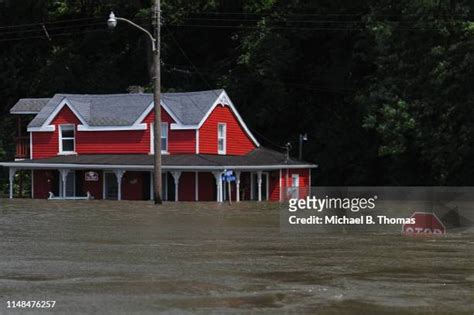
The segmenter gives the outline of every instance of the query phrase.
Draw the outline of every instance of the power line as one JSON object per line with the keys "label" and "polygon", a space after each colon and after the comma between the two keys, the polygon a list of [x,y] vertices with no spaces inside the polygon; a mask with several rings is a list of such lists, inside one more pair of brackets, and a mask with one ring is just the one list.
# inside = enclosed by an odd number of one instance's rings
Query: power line
{"label": "power line", "polygon": [[[261,78],[266,81],[277,84],[286,85],[290,85],[298,87],[305,89],[319,91],[324,91],[337,92],[342,94],[346,94],[355,91],[354,89],[346,88],[338,88],[330,86],[308,84],[304,83],[271,80],[267,78]],[[187,74],[194,74],[192,73],[198,74],[197,72],[182,65],[168,64],[164,66],[173,67],[166,70]],[[216,74],[215,69],[204,67],[199,67],[201,73]],[[291,77],[286,76],[281,77],[288,79]],[[252,76],[252,74],[243,74],[248,76]],[[218,75],[225,75],[225,73],[221,73]]]}
{"label": "power line", "polygon": [[[83,30],[76,32],[68,32],[64,33],[50,34],[50,36],[53,40],[55,36],[62,36],[80,34],[98,32],[104,32],[108,30],[104,29],[96,29],[94,30]],[[17,38],[1,39],[0,38],[0,42],[16,41],[30,39],[48,39],[43,35],[41,36],[21,37]]]}
{"label": "power line", "polygon": [[92,20],[96,20],[101,19],[97,17],[95,18],[85,18],[69,19],[61,20],[46,22],[42,22],[26,24],[9,25],[5,26],[0,26],[0,29],[17,28],[25,27],[30,26],[40,26],[44,24],[46,25],[53,24],[66,23],[78,21]]}
{"label": "power line", "polygon": [[[330,27],[332,26],[324,27],[304,27],[276,26],[265,26],[265,29],[270,30],[286,30],[309,31],[360,31],[367,30],[367,28],[361,27]],[[240,25],[215,25],[193,24],[168,24],[168,26],[190,28],[202,28],[225,29],[259,29],[262,28],[258,26]],[[397,27],[396,30],[399,31],[420,31],[441,30],[445,30],[442,27],[438,28],[419,28]]]}
{"label": "power line", "polygon": [[[284,19],[279,22],[304,23],[319,24],[328,23],[345,24],[349,24],[365,22],[361,19],[357,20],[319,20],[313,19],[309,20],[291,19]],[[197,21],[218,21],[233,22],[231,21],[240,22],[257,22],[262,21],[262,18],[216,18],[186,17],[182,20]],[[396,23],[408,23],[431,22],[435,21],[415,20],[374,20],[370,22]],[[461,20],[457,20],[443,21],[436,21],[436,23],[442,23],[465,22],[469,22],[469,20]],[[271,15],[267,17],[272,17]]]}
{"label": "power line", "polygon": [[[68,29],[76,28],[93,26],[104,25],[104,29],[106,24],[106,23],[102,21],[102,22],[73,25],[69,25],[59,26],[47,27],[48,31],[52,31]],[[42,31],[43,31],[41,27],[46,26],[46,22],[45,24],[39,24],[37,28],[33,29],[18,30],[12,31],[0,31],[0,35],[17,34],[28,33]],[[137,19],[137,21],[149,20],[149,18],[144,18],[142,19]]]}
{"label": "power line", "polygon": [[[273,17],[271,16],[280,17],[297,16],[302,17],[306,16],[313,17],[361,17],[369,15],[376,17],[416,17],[423,16],[423,14],[415,13],[391,14],[379,14],[371,12],[351,13],[298,13],[292,12],[288,13],[274,12],[261,13],[251,12],[214,12],[210,11],[208,12],[190,13],[196,15],[231,15],[256,16]],[[462,17],[469,18],[474,16],[470,14],[461,13],[459,14],[441,14],[432,16],[433,18],[437,18]]]}
{"label": "power line", "polygon": [[[188,56],[177,40],[174,36],[170,30],[169,33],[172,39],[176,45],[183,55],[198,74],[206,85],[212,90],[214,90],[212,86],[211,85],[199,71],[192,61]],[[217,98],[220,95],[216,95]],[[167,28],[167,25],[164,26]]]}

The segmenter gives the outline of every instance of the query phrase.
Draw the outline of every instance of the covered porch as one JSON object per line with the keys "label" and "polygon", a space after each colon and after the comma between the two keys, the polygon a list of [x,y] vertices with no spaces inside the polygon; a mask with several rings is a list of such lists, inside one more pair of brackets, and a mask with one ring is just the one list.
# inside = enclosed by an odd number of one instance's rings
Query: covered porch
{"label": "covered porch", "polygon": [[[9,198],[14,198],[15,175],[21,170],[31,172],[31,197],[42,199],[72,199],[123,200],[153,200],[153,172],[121,169],[33,169],[10,168],[9,176],[10,186]],[[274,181],[270,177],[271,172],[263,171],[234,171],[235,181],[228,183],[222,179],[222,174],[227,170],[217,171],[204,171],[172,170],[163,172],[162,177],[163,188],[162,195],[164,201],[216,201],[220,202],[227,201],[230,197],[232,201],[241,201],[250,200],[261,201],[270,200],[271,192],[275,185]]]}
{"label": "covered porch", "polygon": [[[298,189],[298,196],[307,195],[310,184],[310,169],[316,166],[292,160],[285,160],[283,154],[265,149],[258,149],[245,156],[193,155],[164,155],[162,167],[163,197],[164,201],[212,201],[223,202],[230,199],[237,202],[247,200],[263,201],[267,200],[280,201],[287,199],[289,188]],[[153,200],[153,155],[74,155],[70,156],[57,156],[49,158],[0,163],[3,167],[9,167],[10,198],[14,197],[14,182],[16,172],[20,170],[31,172],[31,198],[40,198],[81,199],[87,197],[93,199],[126,200]],[[223,177],[223,173],[232,172],[232,182],[227,182]]]}

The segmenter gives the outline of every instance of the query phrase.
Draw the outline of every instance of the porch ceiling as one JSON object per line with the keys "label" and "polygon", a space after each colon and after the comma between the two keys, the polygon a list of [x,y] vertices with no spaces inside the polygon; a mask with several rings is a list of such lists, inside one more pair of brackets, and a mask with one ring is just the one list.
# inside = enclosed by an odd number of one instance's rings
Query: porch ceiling
{"label": "porch ceiling", "polygon": [[[292,168],[315,168],[317,165],[293,159],[286,160],[284,154],[275,151],[260,147],[243,156],[199,154],[182,154],[162,155],[162,163],[163,169],[200,170],[211,170],[228,168],[237,169],[269,169]],[[38,168],[65,168],[78,169],[85,168],[108,169],[122,168],[125,169],[132,169],[153,170],[154,155],[140,154],[86,154],[84,155],[62,155],[44,159],[26,160],[0,163],[1,166],[17,168],[25,168],[29,169]]]}

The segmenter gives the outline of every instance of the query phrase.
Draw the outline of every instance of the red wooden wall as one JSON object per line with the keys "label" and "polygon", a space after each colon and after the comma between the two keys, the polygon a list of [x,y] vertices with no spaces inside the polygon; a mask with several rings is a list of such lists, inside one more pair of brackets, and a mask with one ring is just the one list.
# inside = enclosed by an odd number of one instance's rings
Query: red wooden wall
{"label": "red wooden wall", "polygon": [[199,189],[199,201],[215,201],[216,199],[216,184],[214,175],[211,173],[205,172],[201,172],[198,176],[199,186],[198,191]]}
{"label": "red wooden wall", "polygon": [[193,172],[183,172],[180,177],[179,184],[179,191],[178,195],[179,201],[195,201],[195,173]]}
{"label": "red wooden wall", "polygon": [[[143,121],[148,125],[146,130],[118,131],[76,131],[76,152],[79,154],[149,154],[150,150],[150,130],[151,124],[154,120],[154,112],[151,112]],[[59,151],[59,125],[68,123],[78,125],[80,122],[71,110],[66,105],[51,123],[57,127],[54,132],[32,132],[33,152],[33,158],[36,159],[57,156]],[[180,153],[195,153],[195,130],[168,130],[168,145],[169,153],[173,154]],[[174,121],[163,108],[162,110],[162,121],[167,122],[169,127]]]}
{"label": "red wooden wall", "polygon": [[[59,149],[59,127],[56,127],[54,132],[32,132],[33,150],[33,159],[45,158],[58,155]],[[53,120],[51,124],[54,125],[65,124],[69,123],[74,124],[80,124],[79,119],[75,115],[69,108],[70,107],[65,106],[58,114]]]}
{"label": "red wooden wall", "polygon": [[[196,150],[196,134],[195,130],[172,130],[168,129],[168,152],[171,154],[194,154]],[[163,122],[168,122],[168,128],[170,128],[170,125],[175,122],[171,117],[163,108],[161,113]],[[148,124],[149,128],[154,121],[155,116],[153,110],[143,121]],[[148,142],[149,138],[150,133],[148,133]]]}
{"label": "red wooden wall", "polygon": [[122,200],[144,200],[145,190],[144,192],[145,186],[144,182],[145,178],[145,172],[126,171],[122,178],[122,185],[121,189],[122,193]]}
{"label": "red wooden wall", "polygon": [[269,200],[274,201],[279,201],[280,199],[280,171],[271,171],[273,172],[269,172]]}
{"label": "red wooden wall", "polygon": [[49,192],[53,190],[53,180],[55,176],[55,171],[57,174],[57,171],[49,170],[33,170],[33,198],[44,199],[49,198]]}
{"label": "red wooden wall", "polygon": [[282,194],[282,198],[286,200],[285,192],[287,187],[291,187],[292,174],[299,174],[299,198],[305,198],[309,195],[311,186],[310,179],[310,169],[288,169],[290,170],[283,169],[282,174],[281,181],[283,190]]}
{"label": "red wooden wall", "polygon": [[204,154],[217,154],[217,129],[218,123],[227,123],[227,137],[226,154],[231,155],[244,155],[251,151],[256,147],[240,124],[230,108],[227,106],[218,105],[203,124],[199,130],[199,153]]}

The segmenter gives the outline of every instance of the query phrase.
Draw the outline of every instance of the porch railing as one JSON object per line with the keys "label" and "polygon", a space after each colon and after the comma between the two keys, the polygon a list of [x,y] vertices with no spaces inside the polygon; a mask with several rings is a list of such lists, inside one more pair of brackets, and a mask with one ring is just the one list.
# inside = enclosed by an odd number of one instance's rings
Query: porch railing
{"label": "porch railing", "polygon": [[30,157],[30,141],[29,136],[22,136],[16,138],[16,149],[15,158],[18,159],[29,159]]}

